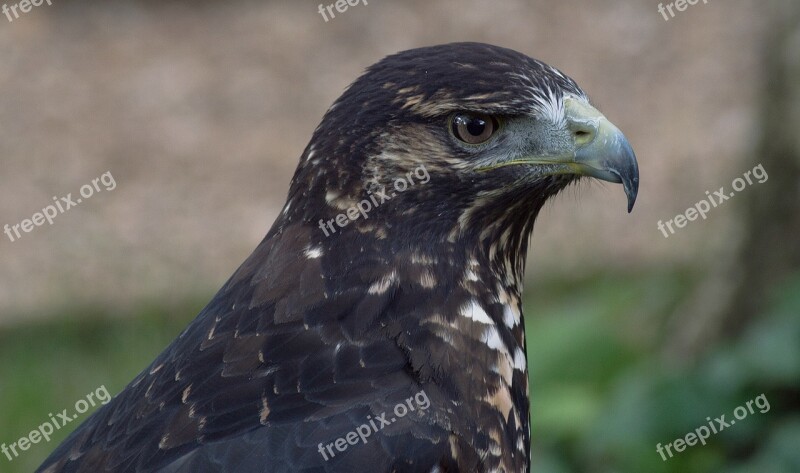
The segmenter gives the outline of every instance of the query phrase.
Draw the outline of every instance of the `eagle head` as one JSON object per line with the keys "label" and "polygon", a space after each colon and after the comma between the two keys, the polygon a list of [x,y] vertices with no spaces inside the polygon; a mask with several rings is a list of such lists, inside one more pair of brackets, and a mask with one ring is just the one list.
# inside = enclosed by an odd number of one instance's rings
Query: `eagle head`
{"label": "eagle head", "polygon": [[347,234],[360,239],[363,235],[406,241],[484,243],[497,243],[516,256],[523,253],[534,219],[546,199],[583,175],[623,185],[631,212],[638,192],[638,170],[635,155],[626,137],[592,105],[574,80],[554,68],[511,49],[477,43],[456,43],[404,51],[386,58],[369,68],[328,110],[303,155],[292,184],[285,214],[291,219],[319,223],[320,235]]}

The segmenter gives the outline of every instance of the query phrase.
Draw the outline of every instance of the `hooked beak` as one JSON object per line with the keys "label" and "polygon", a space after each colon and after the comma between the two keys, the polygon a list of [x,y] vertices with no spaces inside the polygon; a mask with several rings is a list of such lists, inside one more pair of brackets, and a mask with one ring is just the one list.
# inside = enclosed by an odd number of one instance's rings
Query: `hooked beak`
{"label": "hooked beak", "polygon": [[574,159],[569,164],[576,174],[584,175],[611,182],[622,184],[628,200],[628,212],[631,212],[637,198],[639,183],[638,165],[634,151],[622,132],[597,110],[586,103],[568,97],[565,101],[565,110],[569,127],[573,134],[575,141]]}

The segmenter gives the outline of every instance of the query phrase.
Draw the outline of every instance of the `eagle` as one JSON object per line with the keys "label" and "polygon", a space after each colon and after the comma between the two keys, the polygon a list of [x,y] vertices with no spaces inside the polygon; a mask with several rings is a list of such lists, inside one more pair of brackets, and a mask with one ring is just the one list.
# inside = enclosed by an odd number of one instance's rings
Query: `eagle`
{"label": "eagle", "polygon": [[370,66],[328,109],[301,156],[282,210],[263,240],[185,330],[121,392],[82,423],[38,468],[39,473],[108,472],[381,473],[526,472],[530,470],[529,389],[521,298],[528,242],[538,213],[549,198],[584,177],[622,184],[630,213],[636,199],[639,181],[636,157],[624,134],[594,107],[576,82],[555,68],[516,51],[483,43],[453,43],[401,51]]}

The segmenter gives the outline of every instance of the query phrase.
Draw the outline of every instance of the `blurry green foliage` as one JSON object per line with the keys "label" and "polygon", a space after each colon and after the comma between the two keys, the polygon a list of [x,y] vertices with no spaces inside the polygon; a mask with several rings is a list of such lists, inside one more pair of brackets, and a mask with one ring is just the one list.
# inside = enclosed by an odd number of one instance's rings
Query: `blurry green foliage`
{"label": "blurry green foliage", "polygon": [[[676,273],[671,277],[662,275],[615,279],[597,278],[586,284],[567,283],[568,292],[537,289],[526,310],[528,350],[532,398],[532,433],[534,440],[534,471],[538,473],[582,472],[662,472],[795,473],[800,471],[800,277],[776,292],[771,309],[736,342],[713,347],[691,367],[670,366],[660,352],[662,327],[675,302],[685,295],[687,278]],[[663,461],[655,445],[670,443],[725,413],[727,422],[734,418],[732,410],[764,393],[771,407],[763,415],[759,410],[708,439],[706,446],[697,444]]]}

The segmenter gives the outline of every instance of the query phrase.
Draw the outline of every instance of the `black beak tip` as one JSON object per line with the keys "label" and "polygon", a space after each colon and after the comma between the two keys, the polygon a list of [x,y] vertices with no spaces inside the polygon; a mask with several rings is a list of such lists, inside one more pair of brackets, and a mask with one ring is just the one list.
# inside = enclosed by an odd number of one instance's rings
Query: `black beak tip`
{"label": "black beak tip", "polygon": [[613,169],[610,170],[611,173],[618,177],[620,183],[622,183],[627,199],[628,205],[628,213],[631,213],[638,195],[639,183],[638,169],[634,167],[630,172],[620,172]]}
{"label": "black beak tip", "polygon": [[631,213],[637,198],[638,192],[639,183],[639,179],[638,175],[634,175],[630,180],[624,180],[624,189],[627,197],[628,203],[628,213]]}
{"label": "black beak tip", "polygon": [[625,165],[620,167],[620,172],[617,173],[621,180],[628,200],[628,213],[631,213],[638,195],[639,185],[639,174],[638,163],[634,152],[627,140],[623,140],[623,151],[622,155],[625,156]]}

